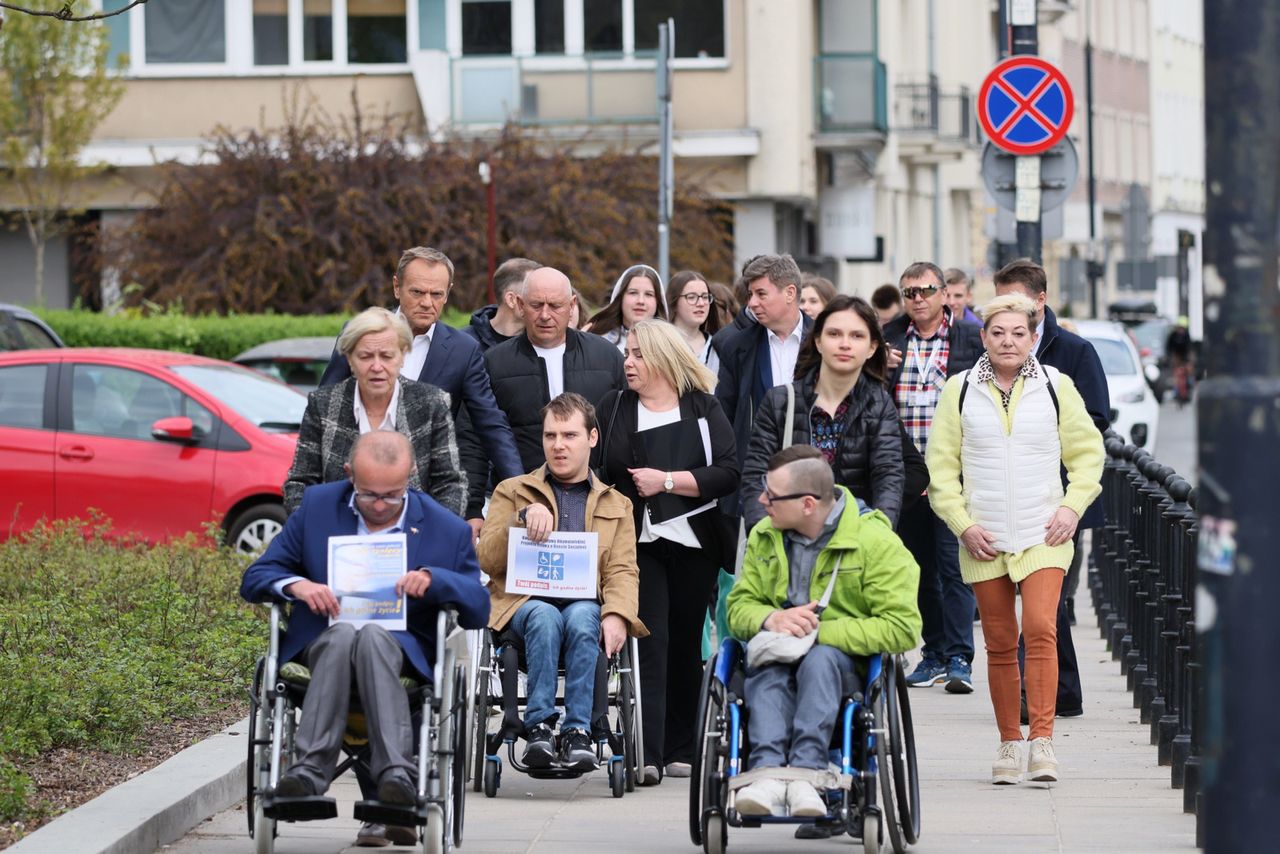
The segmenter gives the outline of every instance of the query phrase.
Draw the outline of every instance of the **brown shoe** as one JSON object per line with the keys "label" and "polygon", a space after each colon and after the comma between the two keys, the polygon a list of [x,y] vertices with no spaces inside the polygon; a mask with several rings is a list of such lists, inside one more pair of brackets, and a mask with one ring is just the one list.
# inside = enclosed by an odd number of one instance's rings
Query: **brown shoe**
{"label": "brown shoe", "polygon": [[387,829],[385,825],[367,822],[362,825],[357,834],[355,845],[361,847],[382,847],[392,844],[387,834]]}

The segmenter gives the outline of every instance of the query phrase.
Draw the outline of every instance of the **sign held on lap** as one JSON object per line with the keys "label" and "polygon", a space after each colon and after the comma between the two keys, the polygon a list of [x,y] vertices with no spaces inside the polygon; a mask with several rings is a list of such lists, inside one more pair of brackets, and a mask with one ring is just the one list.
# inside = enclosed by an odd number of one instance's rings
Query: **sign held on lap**
{"label": "sign held on lap", "polygon": [[396,583],[407,573],[407,548],[405,534],[372,534],[330,537],[328,543],[328,582],[341,607],[340,616],[330,619],[330,625],[340,621],[357,625],[378,624],[389,631],[406,630],[407,597],[395,593]]}
{"label": "sign held on lap", "polygon": [[576,599],[593,599],[597,598],[598,556],[598,535],[594,532],[552,532],[544,542],[536,543],[528,538],[524,528],[510,528],[509,535],[506,582],[505,590],[509,593],[547,598]]}

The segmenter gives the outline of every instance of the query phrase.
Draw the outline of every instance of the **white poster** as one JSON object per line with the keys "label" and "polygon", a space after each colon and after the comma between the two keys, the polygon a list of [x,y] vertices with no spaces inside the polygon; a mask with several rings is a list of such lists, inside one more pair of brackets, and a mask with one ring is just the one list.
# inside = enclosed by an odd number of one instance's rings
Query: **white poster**
{"label": "white poster", "polygon": [[377,624],[390,631],[406,630],[407,603],[404,595],[397,596],[395,590],[398,581],[406,574],[407,554],[405,534],[373,534],[330,537],[328,543],[328,583],[340,606],[340,614],[329,623],[346,622],[358,625]]}
{"label": "white poster", "polygon": [[598,535],[593,532],[552,532],[543,543],[535,543],[528,538],[524,528],[511,528],[509,534],[507,570],[505,590],[509,593],[533,596],[540,598],[596,599],[598,590]]}

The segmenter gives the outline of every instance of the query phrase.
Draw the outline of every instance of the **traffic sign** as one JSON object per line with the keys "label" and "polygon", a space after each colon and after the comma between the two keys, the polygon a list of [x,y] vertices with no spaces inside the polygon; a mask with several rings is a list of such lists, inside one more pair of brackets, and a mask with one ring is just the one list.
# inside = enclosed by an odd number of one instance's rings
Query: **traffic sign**
{"label": "traffic sign", "polygon": [[1062,72],[1054,65],[1036,56],[1018,55],[1007,58],[995,66],[983,82],[978,99],[978,113],[983,129],[993,143],[1008,152],[1017,155],[1035,155],[1052,148],[1067,134],[1073,114],[1074,102],[1071,87]]}
{"label": "traffic sign", "polygon": [[[1070,138],[1065,138],[1057,146],[1041,154],[1040,183],[1040,211],[1047,212],[1062,205],[1069,196],[1076,183],[1079,172],[1079,158],[1074,144]],[[1016,157],[995,147],[991,142],[986,142],[983,151],[981,173],[988,191],[999,207],[1012,212],[1016,209]]]}

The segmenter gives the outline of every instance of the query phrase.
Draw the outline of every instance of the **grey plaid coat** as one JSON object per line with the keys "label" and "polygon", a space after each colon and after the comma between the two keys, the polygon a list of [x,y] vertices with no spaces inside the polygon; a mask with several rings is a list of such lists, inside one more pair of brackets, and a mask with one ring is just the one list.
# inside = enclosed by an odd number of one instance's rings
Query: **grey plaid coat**
{"label": "grey plaid coat", "polygon": [[[425,492],[447,509],[461,516],[466,506],[467,484],[459,460],[448,394],[433,385],[400,379],[395,429],[411,441],[417,466],[409,479],[409,487]],[[301,504],[303,491],[308,486],[345,479],[344,466],[354,443],[360,434],[354,411],[356,378],[350,377],[338,384],[321,387],[310,393],[302,421],[294,460],[283,487],[286,512],[291,513]]]}

